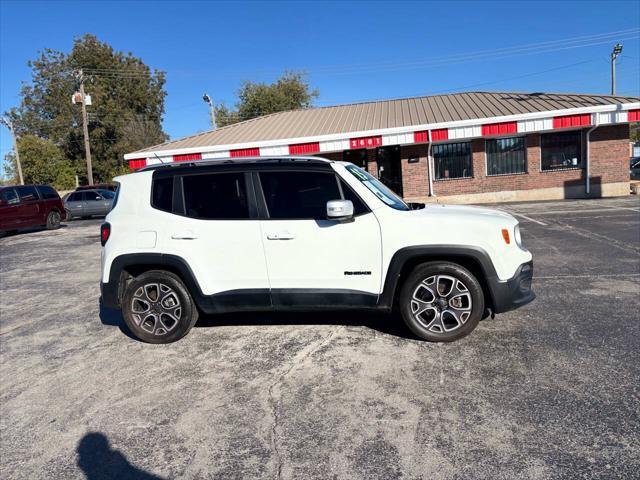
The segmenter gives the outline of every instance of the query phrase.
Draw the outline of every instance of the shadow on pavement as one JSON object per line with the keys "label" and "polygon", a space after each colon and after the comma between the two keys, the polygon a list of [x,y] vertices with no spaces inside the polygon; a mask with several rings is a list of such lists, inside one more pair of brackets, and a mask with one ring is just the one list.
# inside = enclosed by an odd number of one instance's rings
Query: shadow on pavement
{"label": "shadow on pavement", "polygon": [[[211,315],[201,314],[195,328],[204,328],[220,326],[291,325],[330,325],[361,326],[386,334],[403,338],[417,340],[418,338],[408,329],[399,315],[364,310],[360,311],[320,311],[298,312],[272,312],[230,313]],[[119,310],[108,308],[100,304],[100,318],[103,325],[116,326],[126,335],[130,338],[138,341],[126,325]]]}
{"label": "shadow on pavement", "polygon": [[398,314],[387,314],[379,312],[362,310],[344,311],[322,311],[294,312],[268,312],[234,313],[211,315],[202,315],[195,327],[236,326],[275,325],[332,325],[359,326],[369,328],[385,334],[408,339],[417,339],[406,326]]}
{"label": "shadow on pavement", "polygon": [[96,432],[90,432],[83,437],[78,444],[76,451],[78,456],[77,464],[83,472],[88,480],[110,480],[114,479],[131,480],[162,480],[162,477],[151,474],[137,468],[129,463],[125,456],[117,450],[112,450],[110,446],[107,438],[104,434]]}

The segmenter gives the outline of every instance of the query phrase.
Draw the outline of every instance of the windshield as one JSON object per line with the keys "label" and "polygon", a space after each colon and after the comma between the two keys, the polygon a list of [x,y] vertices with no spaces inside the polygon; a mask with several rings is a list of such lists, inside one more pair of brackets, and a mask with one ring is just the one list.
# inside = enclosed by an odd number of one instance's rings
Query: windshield
{"label": "windshield", "polygon": [[350,164],[345,166],[348,171],[362,183],[373,193],[388,206],[397,210],[410,210],[406,203],[377,179],[362,169],[354,165]]}

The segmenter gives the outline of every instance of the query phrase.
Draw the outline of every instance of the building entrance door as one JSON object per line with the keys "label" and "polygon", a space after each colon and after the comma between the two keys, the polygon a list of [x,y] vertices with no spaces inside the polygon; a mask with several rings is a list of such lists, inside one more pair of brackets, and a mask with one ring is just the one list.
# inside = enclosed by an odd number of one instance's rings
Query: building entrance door
{"label": "building entrance door", "polygon": [[344,161],[352,163],[357,166],[364,169],[366,172],[367,168],[367,149],[357,149],[355,150],[345,150],[343,154],[343,159]]}
{"label": "building entrance door", "polygon": [[379,180],[395,193],[402,197],[403,196],[402,179],[402,175],[400,150],[400,146],[377,147],[377,154],[378,176]]}

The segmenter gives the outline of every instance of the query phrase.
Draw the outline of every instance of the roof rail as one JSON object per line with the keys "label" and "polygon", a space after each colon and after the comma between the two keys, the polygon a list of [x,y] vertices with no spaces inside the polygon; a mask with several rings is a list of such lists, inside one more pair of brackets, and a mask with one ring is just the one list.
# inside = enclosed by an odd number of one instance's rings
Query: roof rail
{"label": "roof rail", "polygon": [[170,168],[190,166],[192,167],[229,164],[233,164],[252,163],[256,164],[265,163],[265,164],[278,163],[283,164],[296,162],[302,164],[313,165],[333,163],[333,161],[319,157],[307,156],[271,156],[267,157],[254,157],[226,158],[208,159],[177,162],[162,163],[150,165],[137,170],[136,172],[155,170]]}

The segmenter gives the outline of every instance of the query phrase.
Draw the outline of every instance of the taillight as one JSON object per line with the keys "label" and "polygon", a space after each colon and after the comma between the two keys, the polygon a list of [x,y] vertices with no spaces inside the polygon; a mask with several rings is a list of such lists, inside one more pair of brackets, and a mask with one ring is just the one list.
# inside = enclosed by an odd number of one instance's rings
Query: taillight
{"label": "taillight", "polygon": [[101,241],[101,245],[104,246],[108,240],[110,236],[111,230],[111,225],[108,223],[103,223],[101,226],[100,235]]}

